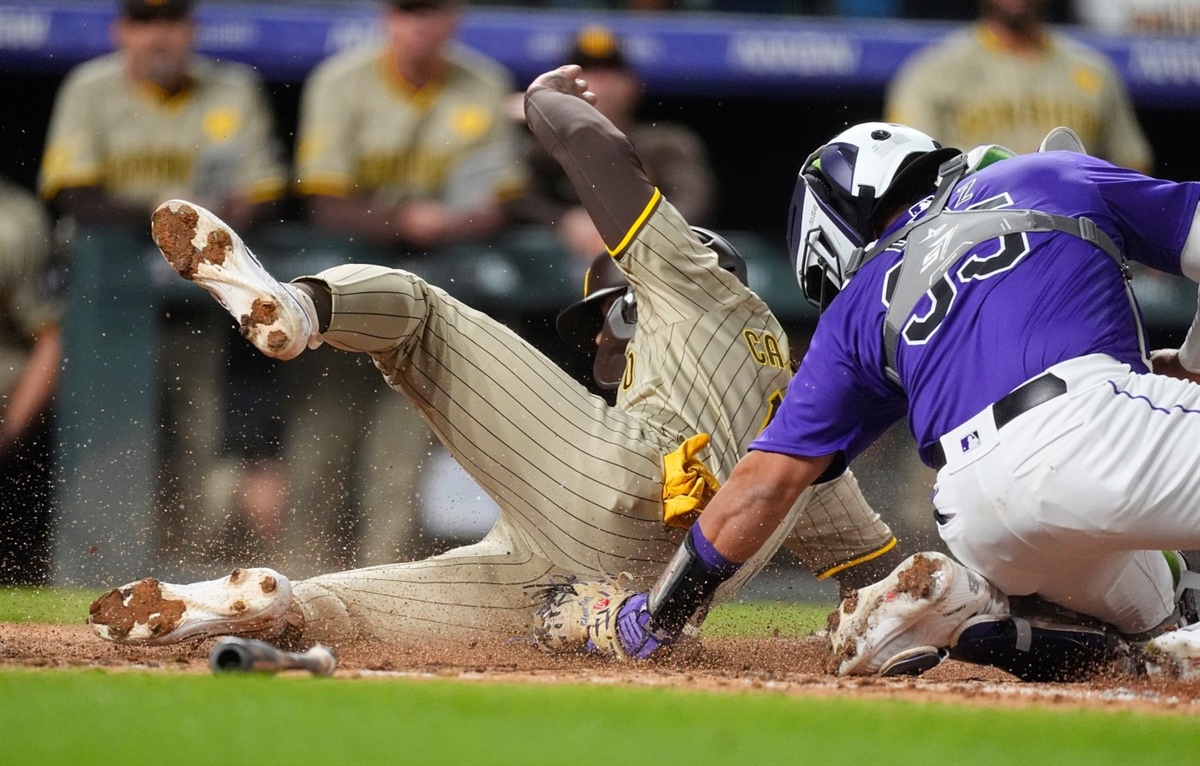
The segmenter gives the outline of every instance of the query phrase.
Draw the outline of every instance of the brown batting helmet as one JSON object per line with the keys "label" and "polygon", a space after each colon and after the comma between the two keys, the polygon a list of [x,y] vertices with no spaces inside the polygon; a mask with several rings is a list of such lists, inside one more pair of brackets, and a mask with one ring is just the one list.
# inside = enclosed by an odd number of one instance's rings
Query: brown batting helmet
{"label": "brown batting helmet", "polygon": [[[593,378],[602,389],[615,390],[619,385],[625,369],[625,349],[636,329],[637,311],[636,297],[628,281],[611,256],[603,253],[594,259],[585,275],[583,299],[567,307],[557,316],[556,327],[561,338],[572,348],[585,353],[594,353]],[[746,262],[728,240],[709,230],[698,227],[690,227],[702,245],[716,252],[720,267],[732,273],[744,284],[748,284]],[[605,301],[611,298],[613,303],[605,310]]]}

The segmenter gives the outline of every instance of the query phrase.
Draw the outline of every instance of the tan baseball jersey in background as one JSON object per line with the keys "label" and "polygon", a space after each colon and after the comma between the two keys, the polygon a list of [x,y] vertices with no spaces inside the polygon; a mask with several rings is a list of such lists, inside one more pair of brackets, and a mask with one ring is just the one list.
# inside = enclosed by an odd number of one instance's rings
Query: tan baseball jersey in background
{"label": "tan baseball jersey in background", "polygon": [[1069,126],[1081,137],[1088,152],[1117,164],[1146,172],[1152,170],[1152,151],[1138,124],[1128,93],[1116,69],[1104,55],[1062,34],[1049,32],[1042,52],[1026,56],[1006,51],[986,28],[978,25],[959,31],[917,53],[905,63],[888,88],[885,110],[887,120],[923,130],[944,145],[967,150],[983,144],[1001,144],[1021,154],[1036,151],[1043,137],[1055,126]]}
{"label": "tan baseball jersey in background", "polygon": [[170,195],[219,200],[231,187],[256,202],[279,198],[285,187],[285,171],[275,139],[268,104],[257,76],[246,66],[194,57],[189,67],[191,86],[172,97],[153,87],[134,84],[124,73],[124,56],[118,52],[83,63],[68,76],[58,95],[49,128],[39,183],[41,196],[49,200],[64,188],[101,185],[110,195],[150,206]]}
{"label": "tan baseball jersey in background", "polygon": [[302,193],[341,196],[365,193],[391,205],[412,198],[437,200],[466,210],[483,195],[504,199],[522,191],[525,177],[516,156],[514,127],[503,116],[503,101],[512,91],[509,74],[498,65],[456,44],[447,45],[444,68],[437,78],[416,90],[397,73],[380,46],[349,50],[324,61],[309,78],[302,101],[296,161],[299,189]]}

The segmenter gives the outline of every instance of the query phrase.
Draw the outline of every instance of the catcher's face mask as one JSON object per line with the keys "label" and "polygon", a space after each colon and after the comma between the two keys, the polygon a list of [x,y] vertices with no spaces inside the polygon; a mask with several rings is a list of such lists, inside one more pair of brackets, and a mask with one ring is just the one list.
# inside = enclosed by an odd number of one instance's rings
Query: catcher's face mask
{"label": "catcher's face mask", "polygon": [[901,125],[873,122],[851,127],[809,156],[802,167],[793,196],[788,229],[788,247],[801,289],[808,300],[823,310],[856,272],[863,246],[877,237],[882,223],[880,216],[892,207],[894,196],[908,197],[907,177],[925,166],[917,161],[929,154],[931,162],[942,155],[933,155],[940,146],[924,133]]}

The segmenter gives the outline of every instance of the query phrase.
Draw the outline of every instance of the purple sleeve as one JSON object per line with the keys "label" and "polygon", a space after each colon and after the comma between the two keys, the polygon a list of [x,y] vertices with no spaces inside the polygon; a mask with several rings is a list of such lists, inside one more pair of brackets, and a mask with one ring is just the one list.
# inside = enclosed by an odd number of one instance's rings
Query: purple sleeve
{"label": "purple sleeve", "polygon": [[1154,178],[1090,158],[1080,161],[1080,168],[1095,187],[1112,226],[1122,235],[1126,257],[1161,271],[1179,275],[1181,271],[1180,255],[1191,231],[1200,199],[1200,182],[1177,183]]}
{"label": "purple sleeve", "polygon": [[[858,341],[866,333],[878,334],[882,325],[882,303],[871,302],[865,290],[856,291],[852,282],[821,318],[812,342],[776,416],[748,448],[803,457],[817,457],[841,453],[848,464],[907,411],[907,401],[902,393],[889,385],[882,373],[882,359],[860,359],[861,354],[877,354],[882,344]],[[859,286],[873,282],[859,274]],[[880,370],[876,376],[870,370]]]}

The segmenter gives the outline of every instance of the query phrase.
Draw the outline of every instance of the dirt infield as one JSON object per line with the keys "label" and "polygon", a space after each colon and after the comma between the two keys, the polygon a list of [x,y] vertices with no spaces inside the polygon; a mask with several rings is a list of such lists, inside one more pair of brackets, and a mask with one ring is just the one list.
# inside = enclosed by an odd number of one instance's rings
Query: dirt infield
{"label": "dirt infield", "polygon": [[[581,657],[549,655],[521,642],[488,646],[478,644],[456,650],[381,648],[377,645],[341,647],[337,678],[440,678],[476,682],[622,684],[729,692],[873,698],[1009,707],[1048,706],[1200,716],[1200,682],[1115,675],[1075,684],[1025,684],[998,670],[949,661],[917,679],[843,679],[823,671],[831,656],[827,641],[815,636],[806,638],[734,639],[705,639],[676,649],[668,658],[634,666]],[[208,673],[208,654],[215,639],[161,648],[117,646],[97,639],[87,627],[0,622],[0,667],[99,667],[116,671],[133,670],[155,672]]]}

